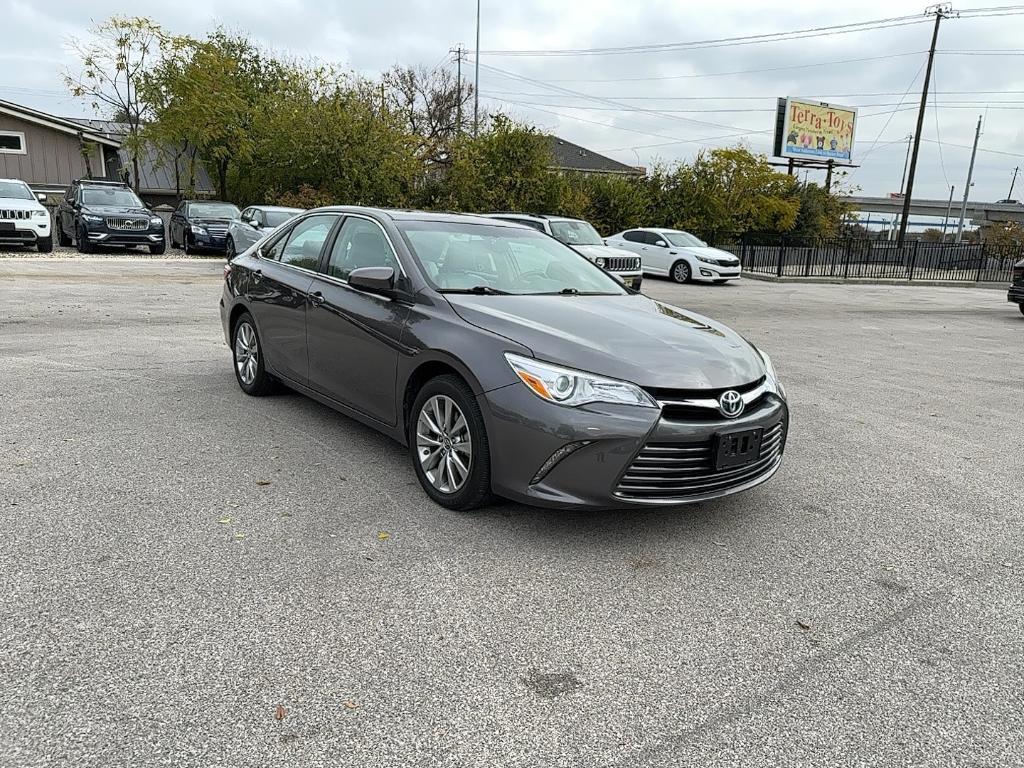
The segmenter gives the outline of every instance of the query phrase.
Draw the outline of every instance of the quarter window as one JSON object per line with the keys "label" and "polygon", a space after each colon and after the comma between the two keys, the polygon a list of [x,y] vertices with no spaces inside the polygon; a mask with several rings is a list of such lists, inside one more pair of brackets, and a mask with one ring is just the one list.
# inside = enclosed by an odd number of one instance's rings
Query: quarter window
{"label": "quarter window", "polygon": [[352,270],[364,267],[391,267],[398,273],[399,263],[382,229],[375,222],[357,217],[347,217],[344,222],[334,243],[327,267],[327,275],[346,281]]}
{"label": "quarter window", "polygon": [[19,154],[26,154],[24,133],[12,131],[0,131],[0,153]]}
{"label": "quarter window", "polygon": [[[280,262],[310,270],[317,270],[321,251],[329,233],[337,218],[335,215],[314,215],[300,221],[292,229],[280,254]],[[274,250],[278,249],[276,244]]]}

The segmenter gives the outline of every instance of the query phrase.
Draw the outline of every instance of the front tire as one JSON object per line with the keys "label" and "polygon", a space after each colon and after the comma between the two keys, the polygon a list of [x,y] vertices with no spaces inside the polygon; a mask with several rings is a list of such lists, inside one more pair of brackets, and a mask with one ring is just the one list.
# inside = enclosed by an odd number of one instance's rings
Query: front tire
{"label": "front tire", "polygon": [[183,234],[182,247],[183,253],[186,255],[192,255],[194,252],[194,248],[191,248],[189,242],[189,235],[187,231]]}
{"label": "front tire", "polygon": [[150,245],[149,247],[149,251],[151,255],[163,255],[166,251],[166,242],[159,242],[161,243]]}
{"label": "front tire", "polygon": [[229,237],[226,242],[225,249],[226,260],[230,262],[237,254],[233,240],[233,238]]}
{"label": "front tire", "polygon": [[51,235],[50,237],[40,238],[37,241],[37,248],[40,253],[51,253],[53,250],[53,239]]}
{"label": "front tire", "polygon": [[485,426],[479,405],[471,390],[461,378],[453,375],[444,375],[431,380],[419,391],[411,409],[408,427],[408,441],[414,470],[426,494],[438,504],[452,510],[467,511],[483,506],[491,500],[489,446]]}
{"label": "front tire", "polygon": [[64,232],[62,224],[58,221],[56,224],[57,244],[63,247],[68,247],[72,245],[72,239]]}
{"label": "front tire", "polygon": [[235,375],[240,388],[248,395],[256,397],[268,394],[273,390],[273,380],[265,368],[264,355],[254,320],[249,313],[245,312],[237,319],[232,334],[232,349]]}
{"label": "front tire", "polygon": [[77,248],[79,253],[87,254],[95,252],[95,248],[89,240],[87,232],[84,226],[81,226],[78,231],[78,239]]}
{"label": "front tire", "polygon": [[671,279],[678,284],[689,283],[692,279],[692,272],[689,264],[683,260],[679,260],[672,265],[669,274]]}

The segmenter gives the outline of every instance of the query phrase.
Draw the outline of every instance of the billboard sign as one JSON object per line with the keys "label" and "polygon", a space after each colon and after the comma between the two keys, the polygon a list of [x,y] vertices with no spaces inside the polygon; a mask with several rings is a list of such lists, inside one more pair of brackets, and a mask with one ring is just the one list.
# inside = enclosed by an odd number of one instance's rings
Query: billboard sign
{"label": "billboard sign", "polygon": [[778,99],[778,107],[776,123],[775,150],[776,156],[787,158],[823,161],[832,160],[839,163],[851,163],[855,136],[857,109],[797,98]]}

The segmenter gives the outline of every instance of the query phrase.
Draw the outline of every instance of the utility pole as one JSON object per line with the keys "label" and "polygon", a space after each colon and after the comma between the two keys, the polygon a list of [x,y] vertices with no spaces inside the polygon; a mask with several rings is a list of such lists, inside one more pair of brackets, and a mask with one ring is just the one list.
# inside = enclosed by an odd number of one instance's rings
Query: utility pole
{"label": "utility pole", "polygon": [[910,212],[913,188],[919,151],[920,141],[926,109],[935,52],[940,24],[942,19],[953,13],[950,2],[928,7],[926,13],[935,13],[935,22],[929,50],[922,94],[918,115],[908,176],[897,243],[902,247],[904,243]]}
{"label": "utility pole", "polygon": [[[907,174],[910,156],[912,148],[913,134],[908,134],[907,139],[907,152],[905,158],[905,162],[901,176],[901,184],[899,192],[901,198],[905,199],[905,189],[907,178]],[[890,240],[893,233],[890,233]]]}
{"label": "utility pole", "polygon": [[456,133],[460,135],[462,131],[463,113],[463,97],[461,67],[464,51],[464,47],[460,44],[457,48],[451,48],[448,52],[456,54],[457,68],[457,110]]}
{"label": "utility pole", "polygon": [[957,243],[961,242],[968,199],[970,190],[972,183],[973,170],[981,131],[983,116],[979,115],[973,147],[971,156],[966,184],[964,192],[956,238]]}
{"label": "utility pole", "polygon": [[1015,183],[1019,170],[1019,166],[1015,167],[1008,195],[1007,194],[1007,199],[1012,199],[1013,190],[1014,190]]}
{"label": "utility pole", "polygon": [[944,219],[942,231],[942,241],[945,242],[946,231],[951,211],[951,207],[955,185],[951,184],[946,214]]}
{"label": "utility pole", "polygon": [[476,31],[476,47],[474,65],[475,69],[474,96],[474,137],[478,136],[479,124],[479,116],[478,112],[479,106],[479,69],[480,47],[480,4],[481,0],[477,0]]}

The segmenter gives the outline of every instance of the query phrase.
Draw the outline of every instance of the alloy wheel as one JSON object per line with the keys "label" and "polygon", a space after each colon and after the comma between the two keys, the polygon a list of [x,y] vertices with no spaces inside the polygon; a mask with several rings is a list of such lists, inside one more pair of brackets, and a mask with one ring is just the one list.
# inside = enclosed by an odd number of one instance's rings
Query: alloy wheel
{"label": "alloy wheel", "polygon": [[424,473],[434,488],[443,493],[456,493],[467,481],[472,465],[472,442],[468,423],[463,413],[454,400],[445,395],[435,395],[424,403],[417,418],[416,433],[417,454]]}
{"label": "alloy wheel", "polygon": [[689,282],[690,274],[690,270],[689,265],[685,262],[681,261],[676,263],[673,269],[673,278],[676,282],[681,283]]}
{"label": "alloy wheel", "polygon": [[252,326],[247,322],[242,322],[236,332],[234,354],[235,352],[235,362],[239,377],[244,385],[251,386],[254,382],[257,374],[259,350],[255,332]]}

